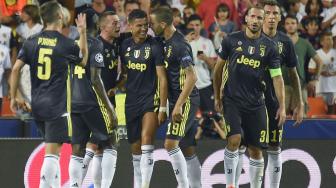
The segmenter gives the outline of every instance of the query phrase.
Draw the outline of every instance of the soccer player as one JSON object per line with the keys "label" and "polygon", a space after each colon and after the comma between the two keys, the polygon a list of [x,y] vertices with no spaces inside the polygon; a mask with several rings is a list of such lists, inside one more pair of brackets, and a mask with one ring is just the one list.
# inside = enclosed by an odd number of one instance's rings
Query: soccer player
{"label": "soccer player", "polygon": [[[132,11],[129,15],[128,19],[132,33],[132,37],[123,41],[120,53],[121,57],[121,61],[126,70],[127,77],[126,86],[126,99],[125,106],[127,133],[129,143],[131,143],[131,150],[133,157],[133,162],[135,181],[135,187],[149,188],[149,186],[154,164],[153,157],[153,153],[154,147],[153,143],[157,126],[165,120],[166,116],[167,88],[167,83],[166,72],[164,67],[163,48],[158,40],[147,35],[148,27],[148,23],[147,14],[143,11],[138,9]],[[159,114],[157,115],[158,110]]]}
{"label": "soccer player", "polygon": [[[41,171],[40,188],[61,188],[60,181],[59,153],[63,142],[69,142],[72,130],[70,115],[70,69],[68,68],[71,63],[79,64],[85,66],[87,59],[86,20],[84,15],[80,14],[76,22],[78,30],[80,34],[79,47],[73,40],[69,39],[61,34],[63,23],[63,13],[61,5],[55,1],[50,1],[42,5],[40,9],[42,19],[45,26],[45,30],[38,34],[31,37],[25,41],[12,71],[11,90],[11,110],[16,111],[19,104],[16,102],[16,93],[18,85],[19,73],[24,64],[30,65],[32,88],[32,109],[33,115],[38,126],[44,137],[46,145],[44,160]],[[79,57],[81,53],[83,57],[82,61]]]}
{"label": "soccer player", "polygon": [[152,28],[157,36],[163,36],[165,41],[165,62],[167,71],[169,96],[168,97],[169,101],[170,117],[170,122],[167,129],[166,138],[164,145],[170,157],[171,161],[179,187],[183,188],[196,187],[201,187],[201,173],[200,164],[195,152],[195,148],[196,144],[195,137],[197,126],[194,122],[197,110],[200,102],[198,90],[195,86],[197,79],[193,66],[194,67],[192,50],[182,34],[173,26],[173,14],[171,9],[162,7],[153,11],[150,16]]}
{"label": "soccer player", "polygon": [[[249,170],[250,178],[250,184],[252,188],[260,188],[262,184],[264,166],[264,162],[261,149],[266,148],[268,141],[268,121],[266,108],[263,93],[265,89],[264,70],[268,69],[273,82],[276,95],[279,102],[279,107],[276,113],[276,119],[278,119],[278,126],[282,125],[285,120],[284,87],[280,66],[280,57],[275,47],[275,43],[265,36],[261,35],[261,29],[264,19],[264,10],[260,7],[253,7],[249,9],[245,18],[247,25],[246,30],[229,34],[223,41],[219,53],[220,57],[215,67],[214,76],[215,106],[219,112],[223,105],[224,114],[224,118],[227,124],[228,132],[228,143],[225,149],[224,158],[224,164],[226,180],[226,188],[235,188],[235,178],[238,161],[238,149],[241,143],[241,138],[243,137],[248,147],[248,151],[250,155],[250,166]],[[223,67],[227,65],[227,76],[223,94],[223,103],[220,102],[220,89],[222,82]]]}
{"label": "soccer player", "polygon": [[109,188],[113,179],[116,166],[117,154],[116,147],[118,136],[116,130],[117,125],[116,114],[113,107],[108,98],[102,81],[100,76],[101,68],[104,67],[103,50],[103,45],[101,41],[95,38],[96,33],[96,25],[95,21],[99,18],[92,10],[88,9],[87,11],[84,11],[88,17],[87,21],[89,55],[87,64],[85,68],[78,66],[71,66],[72,75],[71,79],[72,91],[72,111],[71,113],[73,126],[72,149],[72,154],[69,166],[70,186],[73,187],[81,187],[82,181],[84,177],[82,177],[83,172],[83,160],[86,144],[90,138],[90,143],[98,145],[103,152],[101,166],[101,184],[96,183],[96,187]]}
{"label": "soccer player", "polygon": [[[92,20],[98,21],[98,25],[100,30],[100,33],[97,39],[102,42],[103,46],[103,51],[102,51],[104,66],[100,69],[101,73],[101,77],[110,102],[115,108],[116,105],[115,99],[115,95],[116,87],[121,83],[119,82],[117,86],[118,75],[120,75],[120,71],[118,71],[119,45],[120,47],[118,40],[120,28],[120,21],[118,17],[115,12],[111,11],[106,11],[99,16],[99,18],[95,18]],[[82,178],[84,178],[87,172],[89,164],[93,159],[92,166],[92,171],[93,181],[94,185],[100,187],[101,183],[101,165],[103,154],[101,149],[97,150],[97,145],[90,142],[87,143],[86,152],[83,161],[84,168]],[[90,12],[93,10],[89,7]]]}
{"label": "soccer player", "polygon": [[[276,30],[281,18],[281,13],[279,5],[276,1],[272,0],[263,1],[263,6],[265,13],[265,20],[263,24],[263,33],[275,42],[281,59],[279,63],[288,69],[289,77],[296,96],[298,100],[296,104],[296,108],[292,117],[296,120],[296,124],[301,123],[303,117],[304,105],[302,101],[300,81],[296,70],[297,62],[294,46],[290,38],[284,33]],[[275,119],[277,110],[280,107],[275,93],[271,77],[269,73],[265,73],[266,88],[265,95],[265,99],[269,121],[269,147],[267,151],[268,155],[268,168],[267,172],[270,178],[270,187],[279,188],[282,170],[281,147],[283,126],[278,126],[278,119]],[[239,150],[239,161],[236,173],[235,181],[237,182],[235,184],[238,188],[238,180],[242,169],[243,157],[246,149],[243,145]]]}

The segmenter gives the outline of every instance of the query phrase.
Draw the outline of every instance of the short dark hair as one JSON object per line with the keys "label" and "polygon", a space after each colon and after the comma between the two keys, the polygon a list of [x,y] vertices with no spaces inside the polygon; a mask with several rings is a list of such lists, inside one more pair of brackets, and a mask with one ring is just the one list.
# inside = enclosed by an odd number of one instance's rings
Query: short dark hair
{"label": "short dark hair", "polygon": [[[310,7],[313,1],[314,0],[308,0],[308,1],[305,7],[305,11],[307,14],[308,16],[310,14],[311,10],[311,8]],[[317,3],[319,7],[318,14],[319,15],[322,13],[323,9],[322,10],[323,6],[323,5],[321,1],[319,0],[317,0]]]}
{"label": "short dark hair", "polygon": [[275,0],[263,0],[262,2],[261,0],[262,7],[265,7],[266,5],[273,6],[277,6],[280,10],[280,4]]}
{"label": "short dark hair", "polygon": [[34,5],[25,5],[22,10],[22,12],[24,12],[31,17],[32,21],[35,23],[41,23],[40,13],[39,10],[38,6]]}
{"label": "short dark hair", "polygon": [[42,5],[40,8],[40,12],[42,20],[43,20],[43,24],[51,24],[56,22],[57,20],[58,22],[58,14],[62,13],[62,6],[57,1],[53,0],[54,1],[49,1],[43,4]]}
{"label": "short dark hair", "polygon": [[323,32],[320,36],[320,41],[321,41],[325,38],[323,37],[331,36],[332,38],[332,32],[328,31]]}
{"label": "short dark hair", "polygon": [[173,16],[177,16],[182,17],[182,15],[179,9],[175,8],[171,8],[173,15]]}
{"label": "short dark hair", "polygon": [[150,13],[154,15],[155,15],[158,22],[163,22],[167,24],[167,25],[171,25],[173,22],[173,13],[172,9],[165,7],[160,7],[156,9],[155,9]]}
{"label": "short dark hair", "polygon": [[128,17],[128,21],[131,22],[132,22],[136,19],[140,19],[147,18],[147,16],[146,12],[140,9],[136,9],[131,12],[130,13]]}
{"label": "short dark hair", "polygon": [[248,8],[246,12],[246,15],[245,16],[249,15],[249,13],[251,10],[252,9],[258,9],[264,11],[263,6],[260,5],[262,4],[256,4],[258,5],[253,5]]}
{"label": "short dark hair", "polygon": [[99,25],[100,27],[104,21],[105,21],[107,16],[113,16],[117,14],[113,11],[105,11],[107,12],[103,12],[99,17],[99,23],[98,21]]}
{"label": "short dark hair", "polygon": [[126,6],[129,4],[137,4],[140,8],[140,3],[138,1],[134,0],[126,0],[124,4],[124,9],[126,9]]}
{"label": "short dark hair", "polygon": [[230,17],[230,9],[226,3],[223,3],[219,4],[216,8],[216,15],[215,15],[217,19],[218,17],[218,12],[226,12],[224,11],[228,12],[228,17]]}
{"label": "short dark hair", "polygon": [[298,22],[299,24],[298,20],[296,16],[292,14],[288,14],[285,18],[284,20],[289,19],[294,19],[298,25]]}
{"label": "short dark hair", "polygon": [[202,19],[199,15],[195,14],[191,15],[187,20],[186,26],[187,25],[191,22],[194,21],[200,21],[202,24]]}

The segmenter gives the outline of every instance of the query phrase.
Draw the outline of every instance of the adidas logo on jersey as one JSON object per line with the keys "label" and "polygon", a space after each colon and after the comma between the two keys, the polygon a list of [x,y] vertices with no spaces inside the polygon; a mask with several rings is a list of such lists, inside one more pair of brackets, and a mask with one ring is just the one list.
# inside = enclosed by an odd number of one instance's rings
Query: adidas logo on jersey
{"label": "adidas logo on jersey", "polygon": [[237,47],[235,50],[240,52],[243,51],[242,47],[240,46],[241,47]]}
{"label": "adidas logo on jersey", "polygon": [[260,65],[260,61],[258,60],[253,59],[249,59],[249,58],[244,56],[243,54],[240,59],[237,59],[237,62],[238,64],[242,64],[250,66],[255,69],[256,67],[257,69]]}

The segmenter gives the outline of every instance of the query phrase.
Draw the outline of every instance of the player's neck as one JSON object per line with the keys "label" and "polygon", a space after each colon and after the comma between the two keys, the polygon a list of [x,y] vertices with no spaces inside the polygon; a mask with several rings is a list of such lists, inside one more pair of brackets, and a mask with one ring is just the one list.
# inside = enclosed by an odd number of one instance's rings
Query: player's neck
{"label": "player's neck", "polygon": [[109,37],[108,34],[102,33],[99,35],[106,41],[110,43],[113,43],[114,39],[114,38]]}
{"label": "player's neck", "polygon": [[259,31],[254,33],[252,32],[247,28],[245,32],[247,37],[247,38],[251,39],[255,39],[259,38],[261,34],[261,30],[259,30]]}
{"label": "player's neck", "polygon": [[169,40],[173,35],[175,33],[176,29],[172,24],[171,26],[169,26],[164,30],[164,34],[163,35],[165,39],[165,40]]}
{"label": "player's neck", "polygon": [[62,33],[62,26],[58,24],[48,24],[45,29],[47,31],[57,31],[61,33]]}
{"label": "player's neck", "polygon": [[270,37],[274,37],[276,35],[277,31],[276,29],[272,29],[265,27],[263,27],[263,31],[266,35]]}
{"label": "player's neck", "polygon": [[134,41],[136,44],[140,44],[144,42],[145,41],[147,37],[146,35],[146,38],[142,38],[136,37],[133,35],[132,37]]}
{"label": "player's neck", "polygon": [[322,50],[326,53],[328,53],[331,49],[331,47],[322,47]]}

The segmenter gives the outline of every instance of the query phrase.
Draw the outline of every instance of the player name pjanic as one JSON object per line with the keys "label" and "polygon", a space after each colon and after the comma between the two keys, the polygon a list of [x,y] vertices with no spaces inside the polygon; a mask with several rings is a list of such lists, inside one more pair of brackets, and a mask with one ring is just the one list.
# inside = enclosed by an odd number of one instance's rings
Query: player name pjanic
{"label": "player name pjanic", "polygon": [[57,42],[57,38],[47,38],[39,37],[38,40],[38,45],[51,46],[56,46]]}

